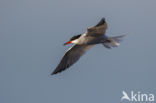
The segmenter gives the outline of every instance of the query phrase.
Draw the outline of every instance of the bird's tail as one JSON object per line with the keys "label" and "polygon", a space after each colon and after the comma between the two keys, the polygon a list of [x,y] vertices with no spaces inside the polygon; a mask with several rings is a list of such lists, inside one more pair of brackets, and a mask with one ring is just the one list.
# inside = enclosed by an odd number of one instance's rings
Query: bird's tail
{"label": "bird's tail", "polygon": [[111,49],[113,47],[118,47],[120,45],[120,41],[121,42],[123,37],[127,35],[119,35],[121,36],[109,37],[107,39],[103,44],[106,48]]}

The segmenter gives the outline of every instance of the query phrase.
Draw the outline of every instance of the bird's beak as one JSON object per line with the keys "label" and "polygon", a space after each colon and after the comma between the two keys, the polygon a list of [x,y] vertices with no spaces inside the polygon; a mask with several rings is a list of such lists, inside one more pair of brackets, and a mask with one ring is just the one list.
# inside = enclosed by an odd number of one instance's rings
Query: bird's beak
{"label": "bird's beak", "polygon": [[65,43],[64,44],[64,45],[71,44],[73,42],[69,41]]}

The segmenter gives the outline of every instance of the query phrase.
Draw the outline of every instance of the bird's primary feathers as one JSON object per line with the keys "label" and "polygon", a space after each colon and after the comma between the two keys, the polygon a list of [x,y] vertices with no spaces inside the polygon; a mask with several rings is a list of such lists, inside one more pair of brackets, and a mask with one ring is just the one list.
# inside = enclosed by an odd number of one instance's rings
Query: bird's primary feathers
{"label": "bird's primary feathers", "polygon": [[62,71],[66,69],[72,65],[78,60],[79,60],[79,59],[88,49],[92,47],[92,45],[75,45],[75,44],[68,50],[67,51],[56,68],[53,72],[52,74],[55,74]]}

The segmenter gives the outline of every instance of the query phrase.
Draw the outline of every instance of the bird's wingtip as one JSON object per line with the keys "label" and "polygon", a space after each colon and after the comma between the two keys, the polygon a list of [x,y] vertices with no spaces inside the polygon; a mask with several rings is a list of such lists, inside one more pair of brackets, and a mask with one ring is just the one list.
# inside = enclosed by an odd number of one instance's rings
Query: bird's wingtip
{"label": "bird's wingtip", "polygon": [[103,16],[101,20],[104,20],[105,22],[105,18]]}
{"label": "bird's wingtip", "polygon": [[59,71],[56,69],[50,74],[53,75],[57,74],[61,72],[63,71]]}
{"label": "bird's wingtip", "polygon": [[55,72],[53,72],[49,75],[54,75],[58,73]]}
{"label": "bird's wingtip", "polygon": [[98,23],[96,26],[96,27],[99,26],[103,25],[105,22],[105,18],[103,17]]}

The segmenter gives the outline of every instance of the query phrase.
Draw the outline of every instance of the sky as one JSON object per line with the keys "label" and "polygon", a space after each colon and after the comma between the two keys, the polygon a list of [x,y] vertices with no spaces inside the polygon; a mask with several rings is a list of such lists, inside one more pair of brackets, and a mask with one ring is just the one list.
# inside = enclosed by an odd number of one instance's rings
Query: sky
{"label": "sky", "polygon": [[[122,103],[120,99],[124,89],[129,95],[130,91],[145,93],[151,93],[156,95],[156,84],[155,79],[156,67],[155,63],[156,43],[156,10],[156,0],[80,0],[1,0],[0,3],[0,103],[69,103]],[[66,51],[71,45],[63,46],[62,44],[69,40],[73,36],[85,32],[86,28],[95,24],[103,17],[105,17],[108,27],[106,35],[111,36],[115,36],[125,34],[127,35],[119,47],[109,50],[105,48],[100,44],[89,50],[80,60],[67,70],[57,75],[50,76],[50,74],[56,67],[59,61]],[[128,103],[130,102],[126,101],[124,102]]]}

